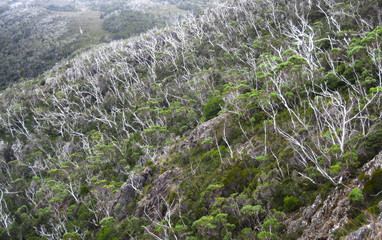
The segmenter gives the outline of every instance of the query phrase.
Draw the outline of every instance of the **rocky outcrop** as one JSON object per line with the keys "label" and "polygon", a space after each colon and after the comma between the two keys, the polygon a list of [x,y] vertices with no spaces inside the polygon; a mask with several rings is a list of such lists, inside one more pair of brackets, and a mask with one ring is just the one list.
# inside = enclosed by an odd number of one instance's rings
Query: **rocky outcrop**
{"label": "rocky outcrop", "polygon": [[365,162],[373,158],[381,151],[382,151],[382,143],[381,145],[382,137],[382,122],[379,120],[371,126],[366,136],[361,140],[361,144],[359,146],[357,150],[358,156],[359,161],[364,162]]}
{"label": "rocky outcrop", "polygon": [[[340,186],[333,190],[331,194],[323,202],[321,196],[317,196],[313,204],[303,209],[302,210],[300,215],[293,216],[285,221],[288,233],[296,232],[301,229],[304,229],[303,233],[300,239],[303,240],[333,239],[331,236],[334,231],[339,228],[344,226],[347,222],[351,203],[348,196],[352,189],[356,187],[362,189],[364,184],[364,183],[357,178],[346,186]],[[369,224],[362,227],[356,231],[348,235],[345,239],[350,240],[373,239],[382,239],[382,213],[377,220],[373,221]],[[376,169],[382,168],[382,152],[380,152],[374,159],[364,165],[361,170],[365,174],[371,176]],[[382,202],[380,207],[382,210]]]}
{"label": "rocky outcrop", "polygon": [[301,216],[297,220],[287,221],[287,229],[288,233],[295,232],[304,227],[303,235],[299,239],[330,239],[330,235],[333,231],[333,229],[337,229],[338,227],[342,226],[346,223],[347,217],[346,218],[347,213],[350,208],[350,202],[347,197],[351,189],[346,188],[342,189],[337,188],[329,195],[325,201],[322,200],[321,195],[317,196],[313,204],[303,209]]}
{"label": "rocky outcrop", "polygon": [[368,239],[381,240],[382,238],[382,213],[377,220],[367,225],[363,226],[357,230],[351,233],[344,238],[344,240],[363,240]]}
{"label": "rocky outcrop", "polygon": [[[382,212],[377,219],[370,218],[370,223],[367,225],[363,226],[357,230],[347,235],[344,239],[345,240],[354,240],[375,239],[382,239]],[[380,201],[378,205],[378,206],[381,212],[382,210],[382,201]]]}
{"label": "rocky outcrop", "polygon": [[165,204],[168,200],[170,192],[173,186],[177,184],[177,182],[175,178],[181,175],[183,171],[181,168],[174,168],[176,169],[169,170],[165,172],[156,178],[153,182],[150,188],[144,198],[139,201],[138,206],[138,215],[143,218],[147,213],[151,219],[157,220],[161,218],[163,213],[167,210]]}
{"label": "rocky outcrop", "polygon": [[[114,215],[118,215],[120,218],[124,218],[127,214],[126,210],[130,203],[134,200],[136,196],[138,191],[139,191],[146,185],[147,181],[151,176],[152,174],[150,169],[146,168],[142,173],[143,174],[135,176],[130,179],[129,179],[122,185],[120,189],[120,193],[116,203],[116,207],[113,211]],[[117,207],[120,207],[119,211],[115,211]]]}
{"label": "rocky outcrop", "polygon": [[135,176],[131,179],[128,179],[121,187],[121,194],[118,202],[122,204],[128,204],[135,196],[137,191],[138,191],[144,187],[149,174],[150,173],[144,173],[143,175]]}
{"label": "rocky outcrop", "polygon": [[3,162],[5,162],[5,154],[7,147],[7,145],[2,141],[0,141],[0,163]]}
{"label": "rocky outcrop", "polygon": [[196,147],[198,142],[202,142],[209,138],[210,137],[214,137],[216,133],[215,132],[215,128],[218,126],[223,124],[223,121],[229,117],[229,113],[224,113],[212,119],[201,124],[196,128],[192,131],[189,137],[186,141],[182,142],[180,146],[180,150],[183,150],[191,148]]}
{"label": "rocky outcrop", "polygon": [[361,172],[362,172],[367,175],[371,176],[376,169],[382,168],[382,152],[381,152],[377,155],[376,155],[374,159],[365,164],[362,168]]}
{"label": "rocky outcrop", "polygon": [[[344,240],[356,240],[373,239],[378,240],[382,239],[382,213],[381,213],[378,218],[379,219],[370,219],[370,223],[367,225],[363,226],[357,230],[351,233],[344,238]],[[379,207],[382,212],[382,202],[382,200],[379,204]]]}

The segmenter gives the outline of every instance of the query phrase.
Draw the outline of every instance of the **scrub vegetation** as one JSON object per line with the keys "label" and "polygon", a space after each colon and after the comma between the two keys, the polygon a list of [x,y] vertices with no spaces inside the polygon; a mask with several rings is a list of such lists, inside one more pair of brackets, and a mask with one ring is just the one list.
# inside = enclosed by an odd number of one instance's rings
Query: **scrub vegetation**
{"label": "scrub vegetation", "polygon": [[[382,80],[381,44],[382,34],[380,1],[336,0],[315,1],[295,0],[235,0],[205,8],[197,15],[189,15],[172,24],[150,30],[138,36],[95,46],[64,61],[36,78],[17,82],[0,93],[0,239],[294,239],[301,237],[314,221],[307,221],[296,228],[290,220],[300,216],[309,220],[330,194],[345,193],[342,204],[348,206],[342,211],[347,220],[333,224],[333,229],[316,233],[339,239],[358,229],[380,214],[377,203],[382,200],[381,187],[382,169],[367,174],[361,169],[380,153],[382,99]],[[112,11],[103,17],[114,22]],[[326,211],[331,211],[338,204],[326,205]],[[111,23],[110,28],[119,26]]]}

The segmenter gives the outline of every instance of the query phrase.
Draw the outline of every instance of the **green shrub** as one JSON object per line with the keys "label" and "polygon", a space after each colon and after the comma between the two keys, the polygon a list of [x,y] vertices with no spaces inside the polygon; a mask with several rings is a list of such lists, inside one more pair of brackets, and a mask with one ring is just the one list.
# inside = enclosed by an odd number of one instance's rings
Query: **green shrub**
{"label": "green shrub", "polygon": [[263,240],[276,239],[276,235],[270,232],[265,231],[261,231],[263,232],[258,233],[257,237],[261,240]]}
{"label": "green shrub", "polygon": [[113,217],[109,217],[101,220],[100,223],[102,225],[100,233],[96,239],[99,240],[114,240],[118,239],[117,237],[118,233],[116,228],[115,227],[116,223]]}
{"label": "green shrub", "polygon": [[370,128],[368,135],[363,138],[363,139],[357,151],[358,153],[358,160],[359,158],[360,163],[365,163],[375,157],[382,149],[382,145],[380,144],[382,141],[382,123],[380,122],[375,124]]}
{"label": "green shrub", "polygon": [[261,205],[251,206],[253,205],[245,205],[245,207],[244,205],[240,211],[245,215],[251,216],[256,215],[257,215],[261,214],[265,212],[262,208]]}
{"label": "green shrub", "polygon": [[217,116],[221,109],[221,107],[224,103],[224,102],[221,96],[219,95],[210,98],[205,105],[203,109],[203,118],[204,116],[205,120],[209,120]]}
{"label": "green shrub", "polygon": [[228,240],[232,239],[232,232],[227,232],[224,237],[223,240]]}
{"label": "green shrub", "polygon": [[349,193],[348,198],[348,199],[352,201],[353,202],[360,202],[364,200],[364,199],[363,195],[362,190],[358,189],[359,188],[355,188]]}
{"label": "green shrub", "polygon": [[81,240],[80,235],[79,237],[78,233],[72,232],[70,233],[66,233],[64,234],[62,239],[65,240]]}
{"label": "green shrub", "polygon": [[280,224],[278,220],[279,219],[274,218],[270,218],[265,221],[264,222],[262,225],[263,229],[270,230],[272,232],[273,232],[278,229]]}
{"label": "green shrub", "polygon": [[381,147],[382,137],[382,123],[380,123],[374,128],[375,130],[372,134],[368,135],[365,142],[365,146],[367,150],[375,151],[373,152],[376,154],[381,150],[382,146]]}
{"label": "green shrub", "polygon": [[366,196],[369,196],[377,194],[382,191],[382,169],[376,169],[372,175],[371,179],[366,182],[364,187],[363,190]]}
{"label": "green shrub", "polygon": [[284,200],[284,209],[288,212],[292,212],[298,209],[300,204],[299,200],[293,196],[289,196],[291,197],[285,197]]}
{"label": "green shrub", "polygon": [[131,218],[122,223],[119,227],[119,231],[123,231],[121,238],[124,239],[136,238],[142,236],[140,235],[144,234],[144,228],[141,226],[145,226],[149,224],[149,222],[148,221],[144,219],[140,219],[135,217],[131,217]]}
{"label": "green shrub", "polygon": [[90,187],[86,184],[84,184],[83,186],[82,184],[80,191],[80,195],[83,196],[87,195],[90,191]]}

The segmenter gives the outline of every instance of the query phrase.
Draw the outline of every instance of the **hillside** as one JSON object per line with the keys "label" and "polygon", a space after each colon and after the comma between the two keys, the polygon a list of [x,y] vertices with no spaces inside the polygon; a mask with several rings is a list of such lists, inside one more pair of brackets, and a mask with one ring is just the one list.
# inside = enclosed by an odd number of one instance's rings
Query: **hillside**
{"label": "hillside", "polygon": [[155,0],[137,1],[107,0],[78,1],[70,0],[51,1],[33,0],[15,0],[13,1],[1,1],[0,6],[0,55],[0,89],[4,89],[8,85],[21,79],[29,79],[38,76],[62,60],[94,45],[110,41],[114,39],[123,39],[137,35],[155,27],[159,27],[171,22],[175,18],[200,11],[209,1],[196,0],[174,1],[170,3],[163,3]]}
{"label": "hillside", "polygon": [[315,1],[291,0],[234,0],[204,9],[200,14],[181,19],[173,25],[151,30],[139,36],[96,46],[61,63],[33,80],[20,82],[4,90],[0,95],[0,199],[0,239],[293,239],[379,239],[381,230],[382,128],[381,116],[382,64],[381,60],[382,8],[380,1],[336,0]]}

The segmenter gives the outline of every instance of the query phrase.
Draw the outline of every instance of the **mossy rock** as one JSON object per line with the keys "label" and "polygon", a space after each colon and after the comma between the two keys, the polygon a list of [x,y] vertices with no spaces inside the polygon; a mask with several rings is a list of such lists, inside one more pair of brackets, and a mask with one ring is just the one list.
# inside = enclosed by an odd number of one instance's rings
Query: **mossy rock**
{"label": "mossy rock", "polygon": [[372,196],[377,194],[382,191],[382,184],[381,186],[382,180],[382,169],[377,169],[372,175],[371,179],[366,182],[364,187],[363,190],[366,196]]}
{"label": "mossy rock", "polygon": [[368,133],[363,139],[357,150],[358,152],[358,158],[361,164],[363,164],[369,161],[375,157],[381,150],[382,152],[382,122],[380,121],[379,121],[371,127]]}

